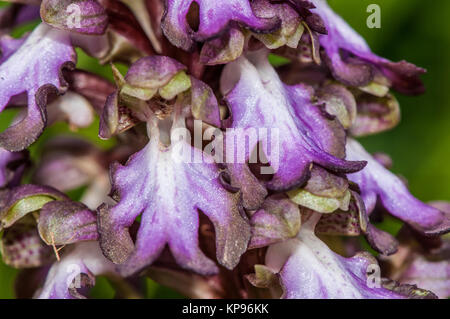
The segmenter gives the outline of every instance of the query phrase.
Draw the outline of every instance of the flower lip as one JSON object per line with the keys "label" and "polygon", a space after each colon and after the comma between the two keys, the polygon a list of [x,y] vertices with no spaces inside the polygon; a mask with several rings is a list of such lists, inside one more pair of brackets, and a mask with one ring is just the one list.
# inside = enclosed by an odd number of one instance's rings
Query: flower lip
{"label": "flower lip", "polygon": [[[178,128],[185,128],[185,115],[189,108],[181,102],[175,105],[175,111],[171,114],[172,124],[167,133],[159,124],[160,120],[153,116],[147,124],[150,141],[142,150],[131,156],[124,167],[116,162],[111,169],[112,190],[118,200],[117,204],[113,206],[102,205],[98,210],[98,219],[101,247],[105,255],[113,261],[120,264],[119,269],[122,275],[129,276],[151,264],[157,259],[167,244],[178,264],[183,268],[206,275],[216,273],[218,269],[214,262],[205,256],[198,246],[199,211],[203,212],[214,224],[216,233],[217,261],[228,269],[234,268],[245,251],[250,237],[250,228],[243,212],[240,193],[231,193],[222,187],[219,177],[221,172],[211,160],[203,160],[206,155],[184,140],[166,145],[161,144],[160,135],[169,134]],[[137,217],[142,214],[141,220],[135,244],[131,238],[128,229]],[[187,162],[178,159],[180,149],[182,154],[190,154]],[[192,158],[200,158],[200,162],[192,161]]]}
{"label": "flower lip", "polygon": [[424,204],[413,196],[402,181],[379,163],[356,141],[352,139],[348,139],[347,144],[347,154],[348,158],[354,160],[361,159],[366,160],[368,164],[366,168],[359,172],[347,175],[349,179],[358,184],[361,190],[361,196],[369,214],[373,211],[378,198],[380,199],[382,205],[394,216],[406,222],[420,232],[432,236],[434,236],[446,233],[450,231],[450,215],[431,206]]}
{"label": "flower lip", "polygon": [[380,57],[372,53],[365,40],[358,34],[339,16],[330,8],[325,0],[310,0],[315,6],[314,12],[321,16],[325,26],[328,30],[328,34],[319,36],[320,45],[324,48],[323,56],[325,61],[335,78],[346,85],[355,86],[364,86],[371,82],[374,78],[375,74],[380,73],[388,80],[393,88],[403,94],[420,94],[424,92],[424,86],[419,76],[426,72],[425,70],[405,61],[396,62],[396,63]]}

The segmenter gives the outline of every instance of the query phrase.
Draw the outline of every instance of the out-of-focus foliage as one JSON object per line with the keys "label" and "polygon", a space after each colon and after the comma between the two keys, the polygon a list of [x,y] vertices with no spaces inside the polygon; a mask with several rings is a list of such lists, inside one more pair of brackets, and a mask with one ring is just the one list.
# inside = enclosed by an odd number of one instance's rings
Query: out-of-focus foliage
{"label": "out-of-focus foliage", "polygon": [[[425,202],[438,199],[450,200],[450,91],[449,86],[450,58],[450,29],[446,25],[450,15],[450,1],[446,0],[423,1],[422,0],[329,0],[330,5],[366,39],[375,53],[395,61],[403,59],[427,69],[428,73],[423,77],[427,90],[424,95],[417,97],[408,97],[397,94],[402,110],[402,122],[392,131],[361,139],[365,147],[371,152],[382,151],[389,154],[394,162],[393,171],[406,177],[412,193]],[[13,284],[16,271],[0,263],[0,298],[10,298],[14,297]],[[79,50],[78,67],[98,73],[112,80],[112,74],[109,66],[100,66],[95,59],[91,59]],[[147,298],[167,298],[180,297],[178,294],[158,285],[151,280],[147,280]],[[32,155],[38,155],[42,143],[52,135],[64,133],[73,134],[66,125],[58,124],[47,129],[47,131],[32,148]],[[365,23],[370,13],[366,11],[369,4],[378,4],[381,9],[381,29],[369,29]],[[109,298],[113,296],[112,286],[101,277],[91,295],[98,298]],[[76,132],[105,148],[111,147],[113,142],[104,142],[97,140],[98,120],[92,127]],[[379,227],[394,234],[398,231],[400,223],[390,217]],[[13,112],[7,111],[0,115],[0,131],[4,130],[13,117]],[[37,23],[31,23],[14,31],[13,35],[17,37],[32,29]],[[76,199],[81,191],[70,195]],[[125,68],[121,66],[120,71],[125,72]]]}

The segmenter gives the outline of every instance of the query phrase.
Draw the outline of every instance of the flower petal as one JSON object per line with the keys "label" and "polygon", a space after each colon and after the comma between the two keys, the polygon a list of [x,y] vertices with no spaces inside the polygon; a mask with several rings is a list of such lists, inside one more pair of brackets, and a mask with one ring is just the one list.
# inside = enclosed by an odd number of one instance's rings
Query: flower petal
{"label": "flower petal", "polygon": [[69,252],[65,252],[61,260],[53,265],[48,274],[42,290],[41,289],[35,298],[42,299],[80,299],[87,298],[78,291],[95,286],[95,277],[100,275],[117,276],[114,269],[114,265],[103,256],[97,242],[87,242],[75,245]]}
{"label": "flower petal", "polygon": [[[424,288],[432,291],[440,298],[446,298],[450,297],[450,262],[449,258],[450,246],[450,240],[445,236],[428,238],[416,232],[406,224],[399,232],[397,237],[400,242],[399,252],[392,256],[380,258],[384,269],[390,277],[398,281],[403,284],[416,284]],[[431,202],[432,206],[439,208],[443,211],[449,211],[449,204],[445,202]]]}
{"label": "flower petal", "polygon": [[237,136],[238,141],[244,141],[261,129],[265,129],[274,135],[269,142],[267,137],[258,141],[258,138],[250,139],[249,149],[245,149],[245,159],[235,158],[226,158],[227,162],[240,163],[245,163],[249,161],[251,152],[255,149],[256,143],[260,142],[270,164],[275,172],[272,179],[265,184],[270,189],[278,191],[285,191],[303,185],[309,177],[312,163],[316,163],[333,171],[340,172],[358,171],[365,166],[365,162],[348,162],[340,158],[344,154],[343,145],[345,138],[345,132],[340,124],[326,118],[321,108],[311,102],[312,95],[311,88],[303,85],[287,86],[282,83],[276,73],[267,60],[266,52],[262,51],[252,55],[251,61],[243,57],[227,65],[222,74],[221,89],[229,106],[231,113],[231,122],[230,127],[234,129],[233,136],[227,133],[226,138],[229,142],[225,144],[228,149]]}
{"label": "flower petal", "polygon": [[414,284],[432,291],[441,298],[450,298],[450,260],[435,261],[431,261],[423,257],[418,257],[413,261],[403,273],[399,281],[406,284]]}
{"label": "flower petal", "polygon": [[288,3],[281,3],[273,4],[268,0],[256,0],[252,2],[252,7],[257,17],[267,19],[280,19],[281,25],[279,29],[272,33],[268,34],[254,33],[253,36],[257,39],[264,43],[265,46],[270,49],[276,49],[285,45],[292,48],[296,49],[303,33],[305,28],[299,15]]}
{"label": "flower petal", "polygon": [[351,135],[358,137],[383,132],[393,128],[400,122],[400,109],[398,101],[393,95],[389,94],[383,97],[378,97],[367,94],[362,94],[357,97],[357,113],[356,120],[350,129]]}
{"label": "flower petal", "polygon": [[[364,86],[370,83],[377,72],[381,72],[391,83],[392,87],[402,93],[409,94],[416,94],[424,92],[424,88],[419,76],[426,71],[407,62],[403,61],[396,63],[390,61],[373,54],[364,39],[358,34],[339,16],[329,7],[326,0],[310,0],[317,7],[313,11],[320,15],[329,34],[319,36],[320,43],[325,51],[325,61],[336,79],[347,85],[354,86]],[[348,57],[350,55],[354,56],[355,58]]]}
{"label": "flower petal", "polygon": [[280,282],[284,290],[283,298],[306,298],[323,299],[327,298],[352,299],[366,298],[370,299],[389,298],[404,298],[405,296],[382,287],[382,281],[378,282],[368,275],[377,269],[378,265],[375,258],[367,253],[360,253],[351,258],[344,258],[334,253],[320,240],[314,235],[314,226],[321,214],[314,213],[302,226],[297,238],[270,247],[266,256],[266,267],[279,274]]}
{"label": "flower petal", "polygon": [[7,60],[10,56],[20,48],[25,41],[26,40],[25,36],[24,38],[15,39],[8,35],[5,35],[0,38],[0,54],[1,52],[0,64]]}
{"label": "flower petal", "polygon": [[39,210],[48,202],[56,200],[68,200],[68,197],[64,194],[50,187],[27,184],[13,188],[9,191],[5,200],[5,204],[0,207],[1,209],[0,214],[1,228],[7,228],[14,224],[17,221],[29,213]]}
{"label": "flower petal", "polygon": [[81,95],[89,101],[94,108],[97,113],[100,114],[104,106],[107,97],[114,92],[115,87],[107,80],[95,74],[80,70],[77,69],[71,72],[68,72],[64,75],[69,83],[70,90],[76,93]]}
{"label": "flower petal", "polygon": [[299,207],[293,203],[284,196],[274,195],[267,198],[260,209],[252,215],[250,221],[252,228],[252,235],[249,248],[255,248],[268,246],[275,243],[283,241],[296,236],[300,228],[301,222]]}
{"label": "flower petal", "polygon": [[40,8],[41,20],[55,28],[91,35],[99,35],[105,33],[108,22],[108,17],[103,7],[95,0],[43,0]]}
{"label": "flower petal", "polygon": [[28,114],[23,120],[0,134],[0,146],[12,151],[18,151],[27,147],[36,140],[41,133],[46,123],[46,116],[45,109],[47,102],[47,95],[51,93],[61,93],[67,89],[67,84],[60,71],[64,68],[73,68],[76,59],[74,50],[70,42],[69,36],[64,32],[53,29],[41,23],[28,37],[20,48],[4,62],[0,66],[0,85],[3,89],[0,94],[0,112],[4,109],[13,96],[26,92],[28,99]]}
{"label": "flower petal", "polygon": [[319,221],[315,229],[317,233],[336,236],[353,236],[364,235],[371,247],[376,251],[384,255],[391,255],[397,252],[398,246],[398,242],[394,237],[371,224],[367,215],[364,203],[357,192],[351,191],[352,196],[348,211],[338,210],[331,214],[325,214]]}
{"label": "flower petal", "polygon": [[384,207],[394,216],[406,222],[419,231],[430,235],[444,233],[450,231],[450,217],[449,215],[423,203],[412,196],[403,182],[396,176],[381,165],[370,154],[369,155],[357,141],[348,138],[347,145],[347,158],[353,160],[364,160],[368,163],[366,168],[359,172],[347,175],[349,179],[358,184],[361,190],[361,194],[368,212],[370,214],[374,208],[377,196],[379,197]]}
{"label": "flower petal", "polygon": [[30,268],[39,267],[51,263],[54,259],[54,254],[52,248],[48,246],[42,241],[36,228],[36,222],[34,218],[30,216],[27,216],[16,223],[11,227],[4,230],[0,244],[0,248],[2,256],[3,262],[8,265],[15,268]]}
{"label": "flower petal", "polygon": [[[119,203],[112,207],[104,206],[99,209],[99,228],[101,247],[106,256],[117,263],[125,263],[119,266],[123,275],[129,275],[149,265],[159,256],[166,244],[167,244],[180,267],[204,274],[210,274],[217,271],[216,265],[202,253],[198,245],[199,209],[209,218],[215,226],[216,236],[217,256],[218,262],[230,269],[236,265],[242,253],[245,252],[250,235],[250,226],[241,216],[240,193],[232,194],[224,189],[219,181],[220,172],[214,164],[202,163],[180,160],[177,156],[185,154],[202,159],[204,154],[184,141],[167,146],[161,145],[158,125],[154,122],[148,124],[151,136],[149,144],[142,150],[131,157],[125,166],[117,164],[112,167],[113,188],[120,199]],[[130,236],[128,229],[140,213],[142,213],[141,221],[135,246]],[[183,119],[175,127],[184,128]]]}
{"label": "flower petal", "polygon": [[68,200],[64,201],[55,201],[45,204],[40,210],[38,225],[39,234],[44,242],[50,245],[64,245],[87,240],[96,240],[98,236],[97,231],[96,218],[95,214],[82,204]]}
{"label": "flower petal", "polygon": [[220,37],[216,39],[211,40],[205,43],[201,49],[200,58],[201,63],[208,65],[225,64],[238,58],[242,53],[244,49],[245,37],[243,33],[236,28],[230,28],[225,34]]}
{"label": "flower petal", "polygon": [[93,107],[88,100],[81,95],[68,90],[64,95],[59,97],[47,106],[48,120],[49,126],[55,122],[66,121],[72,129],[83,128],[89,127],[94,122],[94,111]]}
{"label": "flower petal", "polygon": [[10,32],[12,28],[22,25],[29,22],[40,18],[39,13],[39,8],[40,0],[34,1],[27,1],[30,5],[23,5],[14,3],[8,6],[3,6],[0,10],[0,33],[6,33]]}
{"label": "flower petal", "polygon": [[257,17],[253,11],[249,0],[233,0],[218,2],[214,2],[203,0],[195,0],[199,7],[199,13],[198,17],[199,25],[197,31],[192,30],[186,19],[194,0],[168,0],[165,13],[162,22],[162,26],[165,36],[170,40],[173,45],[188,51],[193,48],[195,41],[203,41],[214,38],[224,33],[232,24],[237,24],[256,32],[269,32],[279,27],[279,19],[265,19]]}

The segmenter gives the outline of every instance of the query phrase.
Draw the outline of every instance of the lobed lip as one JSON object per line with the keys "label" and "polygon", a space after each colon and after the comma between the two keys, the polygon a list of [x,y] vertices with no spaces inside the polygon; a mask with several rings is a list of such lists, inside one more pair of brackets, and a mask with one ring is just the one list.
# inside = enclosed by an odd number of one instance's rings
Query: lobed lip
{"label": "lobed lip", "polygon": [[[102,207],[98,210],[100,242],[104,254],[113,261],[121,264],[119,268],[121,273],[126,276],[133,274],[149,265],[158,258],[166,244],[181,267],[206,275],[218,272],[214,262],[205,256],[198,246],[199,209],[213,222],[216,232],[217,261],[224,266],[230,269],[234,268],[247,247],[250,231],[248,223],[241,216],[240,193],[229,193],[219,182],[219,170],[214,164],[202,163],[178,163],[172,160],[173,145],[163,150],[160,149],[158,121],[153,121],[150,125],[150,140],[148,145],[130,158],[125,166],[115,165],[112,176],[113,188],[119,199],[117,205]],[[135,244],[131,239],[128,229],[141,212],[142,216]],[[183,141],[181,147],[202,153]]]}

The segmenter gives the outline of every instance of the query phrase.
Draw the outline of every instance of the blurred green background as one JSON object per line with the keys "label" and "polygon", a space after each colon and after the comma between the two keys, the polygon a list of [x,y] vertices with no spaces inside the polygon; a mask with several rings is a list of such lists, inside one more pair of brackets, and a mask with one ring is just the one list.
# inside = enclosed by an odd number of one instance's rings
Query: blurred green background
{"label": "blurred green background", "polygon": [[[409,97],[396,94],[402,108],[402,120],[399,126],[391,131],[361,139],[365,147],[371,152],[382,151],[390,154],[394,162],[393,172],[404,176],[408,179],[411,192],[423,201],[442,200],[450,200],[450,75],[450,28],[446,25],[450,15],[450,1],[446,0],[425,1],[421,0],[329,0],[330,5],[348,21],[367,41],[375,53],[395,61],[404,59],[428,70],[427,74],[423,77],[427,90],[426,94],[416,97]],[[0,264],[0,298],[13,298],[13,283],[16,271]],[[111,79],[111,72],[109,66],[102,66],[79,51],[78,67],[99,73]],[[366,11],[368,4],[378,4],[381,8],[381,29],[369,29],[366,25],[366,20],[369,15]],[[147,280],[147,297],[156,298],[180,297],[176,293]],[[100,278],[92,296],[107,298],[112,296],[112,290],[106,279]],[[58,125],[49,129],[33,148],[35,154],[39,153],[39,147],[49,136],[62,131],[70,133],[65,125]],[[111,143],[100,143],[96,137],[98,122],[90,128],[81,131],[81,135],[107,148]],[[0,131],[6,128],[13,115],[10,111],[0,115]],[[398,229],[399,223],[391,220],[380,227],[393,233]],[[19,36],[37,24],[31,24],[14,31],[14,36]]]}

